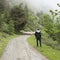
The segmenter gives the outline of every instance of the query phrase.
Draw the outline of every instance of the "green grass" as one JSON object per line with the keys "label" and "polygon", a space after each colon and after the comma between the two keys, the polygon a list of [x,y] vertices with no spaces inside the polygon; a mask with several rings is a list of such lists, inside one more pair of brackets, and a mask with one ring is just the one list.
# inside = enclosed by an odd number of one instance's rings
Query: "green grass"
{"label": "green grass", "polygon": [[48,46],[44,44],[42,44],[42,47],[38,46],[40,47],[36,47],[36,43],[35,38],[36,37],[32,36],[27,39],[28,43],[36,49],[42,54],[48,58],[50,60],[60,60],[60,50],[54,49],[50,46]]}
{"label": "green grass", "polygon": [[15,34],[11,35],[7,34],[3,32],[1,33],[0,31],[0,57],[1,57],[5,49],[5,48],[10,40],[13,38],[19,36]]}

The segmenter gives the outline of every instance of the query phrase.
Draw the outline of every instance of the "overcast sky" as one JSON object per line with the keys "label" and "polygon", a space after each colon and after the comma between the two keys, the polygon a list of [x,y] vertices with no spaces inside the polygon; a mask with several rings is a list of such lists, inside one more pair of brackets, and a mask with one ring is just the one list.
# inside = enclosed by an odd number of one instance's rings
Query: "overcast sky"
{"label": "overcast sky", "polygon": [[25,0],[28,4],[29,5],[33,8],[35,8],[37,10],[42,10],[46,12],[50,10],[51,9],[60,9],[57,5],[57,3],[60,3],[60,0]]}
{"label": "overcast sky", "polygon": [[15,1],[15,5],[16,4],[20,3],[20,1],[25,1],[28,5],[28,6],[34,10],[40,10],[38,11],[43,10],[45,12],[47,12],[51,9],[60,9],[57,5],[57,3],[60,3],[60,0],[8,0],[14,2],[12,3],[13,5]]}

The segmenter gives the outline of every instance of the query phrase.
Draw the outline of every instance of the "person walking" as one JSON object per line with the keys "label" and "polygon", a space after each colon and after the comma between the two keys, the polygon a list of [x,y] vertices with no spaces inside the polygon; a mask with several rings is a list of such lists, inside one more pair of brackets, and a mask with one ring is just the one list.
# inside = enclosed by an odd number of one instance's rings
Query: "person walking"
{"label": "person walking", "polygon": [[35,32],[36,42],[38,48],[38,42],[40,45],[40,47],[42,47],[41,40],[41,32],[38,28]]}

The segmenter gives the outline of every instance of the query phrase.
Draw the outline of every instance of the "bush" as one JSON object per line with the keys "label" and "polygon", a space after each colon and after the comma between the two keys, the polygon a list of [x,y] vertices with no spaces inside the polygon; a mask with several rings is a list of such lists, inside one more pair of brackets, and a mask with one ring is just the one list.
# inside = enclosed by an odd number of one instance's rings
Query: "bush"
{"label": "bush", "polygon": [[15,29],[14,28],[14,24],[13,20],[10,20],[8,26],[8,33],[10,34],[14,33]]}
{"label": "bush", "polygon": [[8,24],[7,24],[4,22],[2,22],[2,27],[1,25],[2,32],[8,32]]}

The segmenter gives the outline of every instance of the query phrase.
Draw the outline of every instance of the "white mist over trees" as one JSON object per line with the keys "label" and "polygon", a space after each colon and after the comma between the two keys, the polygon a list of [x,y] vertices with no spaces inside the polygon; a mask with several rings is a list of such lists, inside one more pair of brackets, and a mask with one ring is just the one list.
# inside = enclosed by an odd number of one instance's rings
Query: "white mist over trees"
{"label": "white mist over trees", "polygon": [[31,10],[36,11],[40,11],[41,10],[45,12],[49,12],[49,10],[54,9],[60,9],[60,8],[55,4],[60,3],[60,0],[6,0],[9,1],[10,6],[11,5],[17,5],[21,3],[19,2],[22,2],[27,3],[27,4]]}

